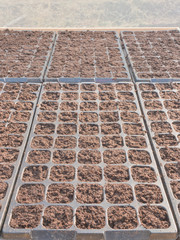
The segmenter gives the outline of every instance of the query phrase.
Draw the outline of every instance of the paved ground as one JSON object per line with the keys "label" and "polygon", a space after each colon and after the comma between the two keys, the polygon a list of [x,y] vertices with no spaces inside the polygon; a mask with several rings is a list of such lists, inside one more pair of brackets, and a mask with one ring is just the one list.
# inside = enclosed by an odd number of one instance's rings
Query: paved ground
{"label": "paved ground", "polygon": [[99,27],[143,27],[152,26],[156,27],[161,26],[180,26],[180,0],[121,0],[98,0],[95,4],[95,0],[75,0],[77,1],[69,0],[37,0],[28,0],[30,1],[20,0],[15,1],[13,0],[0,0],[0,27],[65,27],[69,28],[71,27],[75,28]]}

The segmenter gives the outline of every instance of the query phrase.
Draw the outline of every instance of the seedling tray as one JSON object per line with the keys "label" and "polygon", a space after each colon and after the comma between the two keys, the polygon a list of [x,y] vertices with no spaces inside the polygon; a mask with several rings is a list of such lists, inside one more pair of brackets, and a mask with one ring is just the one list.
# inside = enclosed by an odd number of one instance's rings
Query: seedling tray
{"label": "seedling tray", "polygon": [[179,58],[178,53],[179,49],[178,40],[180,35],[179,30],[172,30],[170,31],[142,31],[138,32],[128,31],[122,31],[120,34],[121,43],[123,47],[124,51],[125,57],[131,69],[132,74],[137,82],[149,82],[153,80],[158,81],[162,81],[168,79],[176,81],[180,81],[179,68]]}
{"label": "seedling tray", "polygon": [[[178,126],[180,118],[180,104],[179,100],[180,98],[179,93],[180,87],[180,83],[174,83],[170,83],[144,84],[138,84],[138,91],[143,110],[149,131],[150,136],[155,150],[159,166],[162,172],[162,174],[169,196],[169,197],[176,219],[180,235],[180,197],[178,194],[180,187],[180,170],[179,166],[180,146],[180,130]],[[145,94],[147,98],[147,95],[151,96],[150,99],[145,99]],[[162,140],[159,138],[163,136]],[[152,118],[154,113],[154,119]]]}
{"label": "seedling tray", "polygon": [[44,76],[51,53],[52,47],[54,43],[56,33],[52,32],[40,31],[13,31],[5,30],[0,32],[1,46],[1,55],[0,59],[1,65],[0,78],[0,82],[42,82],[44,77]]}
{"label": "seedling tray", "polygon": [[[127,83],[110,84],[84,83],[80,84],[44,83],[32,128],[16,185],[3,229],[3,238],[8,239],[43,239],[107,239],[136,239],[140,240],[153,239],[176,239],[177,231],[175,224],[159,174],[142,118],[133,84]],[[162,217],[161,221],[159,213]]]}
{"label": "seedling tray", "polygon": [[46,75],[46,81],[50,81],[55,78],[63,78],[70,79],[72,78],[78,82],[84,82],[84,79],[88,80],[89,79],[94,81],[94,79],[113,79],[117,81],[130,81],[130,77],[126,63],[122,51],[117,32],[109,31],[75,31],[77,32],[69,31],[59,31],[53,50],[51,60],[49,64],[48,71]]}
{"label": "seedling tray", "polygon": [[0,172],[0,229],[1,229],[12,193],[19,169],[27,140],[29,133],[38,96],[38,91],[40,88],[40,84],[31,84],[9,83],[0,83],[0,134]]}

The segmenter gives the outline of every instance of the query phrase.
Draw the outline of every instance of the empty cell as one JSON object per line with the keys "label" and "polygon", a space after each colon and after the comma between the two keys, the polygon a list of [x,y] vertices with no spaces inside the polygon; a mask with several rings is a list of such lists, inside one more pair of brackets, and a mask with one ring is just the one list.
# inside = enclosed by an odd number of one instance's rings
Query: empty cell
{"label": "empty cell", "polygon": [[29,111],[33,109],[34,104],[31,102],[22,102],[18,101],[18,103],[17,101],[14,108],[19,111]]}
{"label": "empty cell", "polygon": [[107,135],[107,134],[111,135],[115,134],[119,134],[121,133],[121,129],[120,124],[116,123],[109,123],[105,124],[101,124],[101,133]]}
{"label": "empty cell", "polygon": [[165,102],[164,100],[164,105],[166,109],[170,110],[175,109],[180,109],[180,104],[179,100],[166,100]]}
{"label": "empty cell", "polygon": [[119,118],[118,112],[101,112],[100,114],[100,118],[102,122],[116,122],[120,119]]}
{"label": "empty cell", "polygon": [[36,125],[34,132],[36,134],[42,135],[46,135],[53,134],[55,131],[55,126],[54,124],[46,123],[40,123]]}
{"label": "empty cell", "polygon": [[52,181],[59,182],[66,182],[74,180],[75,176],[75,170],[73,166],[63,165],[60,166],[56,165],[58,166],[53,166],[51,169],[50,174],[50,178]]}
{"label": "empty cell", "polygon": [[6,110],[7,113],[7,110],[11,110],[15,108],[15,103],[12,101],[0,101],[0,110]]}
{"label": "empty cell", "polygon": [[157,89],[160,90],[170,90],[174,88],[172,86],[171,83],[158,83],[156,84],[155,84]]}
{"label": "empty cell", "polygon": [[179,97],[177,93],[172,91],[161,91],[160,94],[161,98],[166,99],[178,99],[178,97]]}
{"label": "empty cell", "polygon": [[66,83],[62,85],[62,89],[65,91],[77,91],[79,89],[79,85],[77,84],[70,84]]}
{"label": "empty cell", "polygon": [[58,100],[60,97],[60,93],[58,92],[46,92],[42,94],[42,99],[45,100]]}
{"label": "empty cell", "polygon": [[67,101],[69,102],[64,101],[60,103],[60,110],[65,111],[76,111],[78,109],[78,105],[77,102],[71,102]]}
{"label": "empty cell", "polygon": [[167,117],[165,112],[161,111],[148,111],[147,114],[150,121],[162,121],[167,120]]}
{"label": "empty cell", "polygon": [[124,111],[136,111],[137,109],[136,104],[134,102],[130,101],[119,101],[118,104],[119,110]]}
{"label": "empty cell", "polygon": [[93,112],[81,112],[79,116],[79,121],[82,122],[97,122],[98,120],[98,114]]}
{"label": "empty cell", "polygon": [[15,162],[18,158],[19,152],[19,150],[15,149],[0,149],[0,163],[11,163]]}
{"label": "empty cell", "polygon": [[80,166],[78,169],[78,173],[77,173],[79,181],[88,182],[98,182],[102,180],[102,171],[101,167],[97,166],[85,165],[84,166]]}
{"label": "empty cell", "polygon": [[98,110],[98,104],[95,102],[81,102],[80,105],[80,110],[83,111],[94,111]]}
{"label": "empty cell", "polygon": [[57,128],[57,134],[64,135],[75,135],[77,132],[77,126],[74,124],[59,124]]}
{"label": "empty cell", "polygon": [[44,164],[49,162],[51,157],[51,152],[47,150],[33,150],[29,152],[27,158],[27,162],[31,164]]}
{"label": "empty cell", "polygon": [[16,199],[17,202],[22,204],[23,203],[31,204],[34,203],[38,203],[42,201],[43,201],[45,193],[45,186],[42,184],[24,184],[19,188]]}
{"label": "empty cell", "polygon": [[142,124],[141,123],[135,124],[125,123],[127,124],[123,124],[123,130],[125,134],[132,135],[144,135],[145,132],[144,131],[142,127]]}
{"label": "empty cell", "polygon": [[61,84],[59,83],[46,83],[44,86],[44,90],[47,91],[59,91],[61,88]]}
{"label": "empty cell", "polygon": [[116,229],[133,229],[137,227],[138,225],[137,215],[136,211],[133,207],[129,206],[113,206],[108,209],[108,223],[111,228]]}
{"label": "empty cell", "polygon": [[104,148],[119,148],[123,146],[123,140],[121,136],[106,136],[102,137],[102,144]]}
{"label": "empty cell", "polygon": [[22,134],[26,132],[27,128],[27,124],[23,123],[9,123],[7,126],[7,132],[10,134]]}
{"label": "empty cell", "polygon": [[3,90],[7,92],[12,92],[10,91],[15,92],[20,92],[18,91],[22,88],[21,87],[20,83],[6,83]]}
{"label": "empty cell", "polygon": [[100,147],[100,139],[96,136],[83,136],[79,137],[78,143],[78,147],[80,148],[89,149],[96,149]]}
{"label": "empty cell", "polygon": [[23,172],[22,180],[25,182],[38,182],[43,181],[47,178],[48,170],[47,166],[43,166],[33,165],[32,166],[26,167]]}
{"label": "empty cell", "polygon": [[106,164],[120,164],[126,162],[126,155],[124,150],[116,149],[114,150],[105,150],[103,153],[103,159]]}
{"label": "empty cell", "polygon": [[162,146],[174,146],[178,145],[178,141],[177,141],[175,136],[172,134],[158,134],[152,139],[154,139],[157,145]]}
{"label": "empty cell", "polygon": [[20,93],[18,99],[18,100],[25,101],[32,101],[36,100],[37,96],[35,93],[27,92],[28,91],[23,91],[21,92]]}
{"label": "empty cell", "polygon": [[128,100],[132,101],[135,100],[134,95],[133,93],[129,92],[118,92],[117,95],[118,99],[121,100]]}
{"label": "empty cell", "polygon": [[71,149],[76,147],[76,137],[62,136],[60,136],[56,138],[55,143],[55,148],[60,148],[64,149],[62,148],[67,149],[67,148]]}
{"label": "empty cell", "polygon": [[132,84],[126,83],[117,83],[116,86],[116,90],[121,91],[131,91],[133,86]]}
{"label": "empty cell", "polygon": [[78,152],[78,162],[82,164],[97,164],[101,162],[101,155],[100,151],[94,150],[82,150]]}
{"label": "empty cell", "polygon": [[156,133],[167,133],[172,132],[172,130],[171,125],[167,122],[154,122],[152,123],[151,124],[151,130]]}
{"label": "empty cell", "polygon": [[61,96],[62,101],[63,100],[67,100],[66,101],[68,100],[71,101],[79,99],[78,98],[78,93],[74,92],[63,92]]}
{"label": "empty cell", "polygon": [[5,196],[8,188],[8,184],[4,182],[0,181],[0,200],[2,200]]}
{"label": "empty cell", "polygon": [[105,100],[104,102],[100,102],[99,105],[99,110],[104,111],[102,110],[106,111],[110,111],[117,110],[117,106],[118,106],[117,102],[113,101],[108,101],[106,102]]}
{"label": "empty cell", "polygon": [[22,145],[24,137],[21,135],[2,135],[1,133],[0,138],[0,147],[15,147],[13,148],[20,147]]}
{"label": "empty cell", "polygon": [[22,86],[22,91],[24,91],[35,92],[39,90],[40,86],[39,84],[33,84],[27,83],[23,83]]}
{"label": "empty cell", "polygon": [[169,184],[171,184],[171,188],[173,192],[175,198],[179,200],[180,200],[180,181],[174,181]]}
{"label": "empty cell", "polygon": [[139,184],[135,186],[135,192],[137,200],[142,203],[152,204],[157,203],[161,203],[163,200],[162,194],[160,189],[157,185],[149,184]]}
{"label": "empty cell", "polygon": [[151,163],[152,162],[151,159],[149,152],[148,152],[144,150],[129,150],[128,153],[128,157],[129,161],[133,164],[138,164],[147,165]]}
{"label": "empty cell", "polygon": [[18,111],[12,113],[10,121],[15,122],[13,121],[24,122],[28,122],[30,118],[31,114],[30,112],[16,112]]}
{"label": "empty cell", "polygon": [[97,135],[99,132],[99,128],[97,124],[81,124],[79,127],[79,134],[84,135]]}
{"label": "empty cell", "polygon": [[77,122],[77,113],[73,112],[63,112],[59,114],[58,117],[60,122]]}
{"label": "empty cell", "polygon": [[96,89],[96,85],[94,84],[89,84],[83,83],[85,84],[81,84],[81,90],[84,91],[95,91]]}
{"label": "empty cell", "polygon": [[44,149],[51,148],[53,144],[53,137],[47,136],[37,136],[33,138],[31,143],[31,147],[34,149],[39,149],[37,148]]}
{"label": "empty cell", "polygon": [[56,121],[57,116],[56,112],[40,112],[38,115],[37,121],[38,120],[40,122],[52,122]]}
{"label": "empty cell", "polygon": [[115,92],[99,92],[99,98],[102,102],[103,101],[115,100],[116,98]]}
{"label": "empty cell", "polygon": [[165,169],[168,177],[172,179],[178,179],[176,180],[180,179],[180,162],[176,162],[178,163],[169,163],[165,165]]}
{"label": "empty cell", "polygon": [[97,99],[97,93],[93,92],[82,92],[80,95],[80,99],[84,101],[93,101]]}
{"label": "empty cell", "polygon": [[160,206],[141,206],[139,210],[139,216],[142,224],[145,228],[150,229],[165,229],[169,227],[170,225],[169,218],[166,209]]}
{"label": "empty cell", "polygon": [[0,121],[3,122],[8,121],[9,117],[10,117],[10,113],[12,112],[9,111],[0,111]]}
{"label": "empty cell", "polygon": [[74,197],[74,188],[72,184],[63,183],[61,184],[53,184],[49,185],[47,192],[47,194],[46,198],[49,203],[69,203],[73,201]]}
{"label": "empty cell", "polygon": [[12,217],[11,215],[10,225],[12,228],[19,229],[29,229],[36,228],[40,223],[41,218],[42,210],[43,207],[40,205],[35,205],[31,206],[19,206],[15,207],[12,211]]}
{"label": "empty cell", "polygon": [[146,100],[153,99],[158,99],[159,97],[157,92],[149,91],[147,92],[142,92],[141,94],[142,98]]}
{"label": "empty cell", "polygon": [[43,216],[43,226],[47,229],[66,229],[70,228],[73,224],[73,210],[71,207],[67,206],[48,206],[45,210]]}
{"label": "empty cell", "polygon": [[75,162],[76,158],[76,152],[72,150],[57,150],[55,151],[54,151],[53,155],[53,159],[52,161],[57,164],[70,164]]}
{"label": "empty cell", "polygon": [[58,103],[55,101],[43,101],[40,106],[40,108],[41,110],[54,111],[58,109]]}
{"label": "empty cell", "polygon": [[180,118],[180,111],[176,110],[171,110],[173,111],[168,111],[168,115],[171,120],[179,120]]}
{"label": "empty cell", "polygon": [[173,124],[172,124],[174,129],[176,130],[174,131],[180,132],[180,122],[173,122]]}
{"label": "empty cell", "polygon": [[144,137],[138,136],[126,136],[125,139],[126,145],[131,148],[146,148],[147,146],[146,139]]}
{"label": "empty cell", "polygon": [[104,174],[106,181],[111,182],[125,182],[129,180],[129,172],[127,167],[122,165],[107,165],[104,169]]}
{"label": "empty cell", "polygon": [[143,167],[139,166],[139,167],[136,166],[131,168],[132,176],[134,180],[134,181],[141,182],[156,182],[157,180],[156,174],[153,168],[149,167]]}
{"label": "empty cell", "polygon": [[100,203],[102,202],[104,198],[103,193],[103,187],[101,185],[97,184],[78,184],[76,188],[76,198],[77,202],[82,203],[92,204],[93,203]]}
{"label": "empty cell", "polygon": [[145,108],[148,109],[154,110],[158,109],[162,109],[163,107],[161,102],[157,100],[147,100],[149,101],[144,101]]}
{"label": "empty cell", "polygon": [[100,229],[105,227],[105,210],[100,206],[82,206],[77,208],[75,216],[76,216],[76,226],[81,229]]}
{"label": "empty cell", "polygon": [[106,200],[110,203],[115,204],[124,204],[131,203],[133,200],[133,192],[131,186],[127,184],[107,184],[105,187]]}
{"label": "empty cell", "polygon": [[10,100],[15,100],[18,96],[18,92],[3,92],[2,94],[1,92],[0,99],[1,100],[7,100],[5,101]]}
{"label": "empty cell", "polygon": [[180,153],[180,149],[178,148],[171,148],[165,147],[167,148],[162,148],[159,150],[161,158],[165,161],[169,162],[170,161],[178,161],[179,159]]}
{"label": "empty cell", "polygon": [[155,88],[154,84],[150,84],[150,83],[145,84],[141,83],[143,84],[139,84],[139,87],[141,91],[146,91],[155,90]]}
{"label": "empty cell", "polygon": [[126,112],[121,112],[120,115],[121,119],[125,122],[132,122],[136,123],[140,122],[140,117],[138,113],[125,111]]}

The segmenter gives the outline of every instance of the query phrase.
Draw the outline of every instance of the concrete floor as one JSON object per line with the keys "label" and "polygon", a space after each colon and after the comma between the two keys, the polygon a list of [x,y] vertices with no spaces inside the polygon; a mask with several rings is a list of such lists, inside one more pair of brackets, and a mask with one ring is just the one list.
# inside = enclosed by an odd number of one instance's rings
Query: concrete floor
{"label": "concrete floor", "polygon": [[168,27],[180,26],[180,0],[5,0],[0,0],[0,27],[34,27],[41,28],[39,27],[66,28],[85,28],[100,27],[104,28],[117,27]]}

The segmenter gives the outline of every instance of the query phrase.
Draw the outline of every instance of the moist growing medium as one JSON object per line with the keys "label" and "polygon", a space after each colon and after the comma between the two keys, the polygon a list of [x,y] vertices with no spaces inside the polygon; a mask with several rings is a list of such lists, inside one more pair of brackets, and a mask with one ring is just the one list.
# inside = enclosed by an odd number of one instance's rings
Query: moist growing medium
{"label": "moist growing medium", "polygon": [[106,181],[111,182],[125,182],[129,180],[129,175],[128,168],[126,166],[120,165],[111,166],[113,165],[107,165],[104,169],[104,174]]}
{"label": "moist growing medium", "polygon": [[126,157],[125,152],[124,150],[116,149],[114,150],[105,150],[103,153],[103,157],[104,163],[109,164],[118,164],[125,163],[126,161]]}
{"label": "moist growing medium", "polygon": [[98,184],[78,184],[76,190],[76,198],[77,202],[82,203],[86,203],[90,204],[95,203],[100,203],[102,202],[104,198],[103,193],[103,186],[102,186]]}
{"label": "moist growing medium", "polygon": [[132,176],[134,180],[134,181],[141,182],[156,182],[157,180],[156,174],[153,168],[149,167],[146,167],[136,166],[131,168]]}
{"label": "moist growing medium", "polygon": [[97,164],[101,162],[101,155],[100,151],[96,150],[82,150],[78,152],[78,162],[81,164]]}
{"label": "moist growing medium", "polygon": [[80,166],[78,169],[77,175],[79,180],[79,181],[90,182],[98,182],[102,180],[102,171],[101,167],[97,166],[85,165],[84,166]]}
{"label": "moist growing medium", "polygon": [[53,166],[51,169],[50,174],[50,178],[52,181],[59,182],[65,182],[74,180],[75,176],[75,170],[73,166],[61,165],[56,165],[58,166]]}
{"label": "moist growing medium", "polygon": [[144,165],[152,163],[151,162],[151,158],[149,152],[148,152],[144,150],[129,150],[128,153],[128,158],[131,163],[136,164],[140,164]]}

